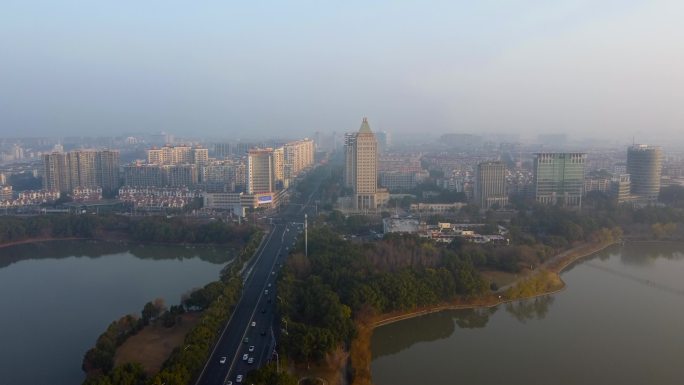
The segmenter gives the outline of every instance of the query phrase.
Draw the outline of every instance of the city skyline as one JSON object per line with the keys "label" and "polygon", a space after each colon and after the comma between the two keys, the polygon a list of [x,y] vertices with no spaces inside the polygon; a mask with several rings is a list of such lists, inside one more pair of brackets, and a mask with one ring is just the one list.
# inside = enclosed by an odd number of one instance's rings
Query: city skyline
{"label": "city skyline", "polygon": [[545,133],[569,133],[572,138],[595,137],[656,144],[681,142],[683,86],[679,70],[684,54],[678,43],[684,31],[678,20],[684,5],[675,1],[592,2],[583,0],[566,0],[547,4],[531,1],[503,4],[496,2],[433,2],[428,6],[406,2],[350,3],[331,5],[314,3],[233,5],[214,2],[192,9],[180,3],[120,3],[83,6],[78,2],[41,3],[10,2],[0,18],[0,36],[0,48],[9,55],[0,78],[0,136],[110,135],[122,132],[169,132],[220,137],[268,136],[281,131],[302,137],[314,132],[342,132],[354,125],[358,116],[372,116],[377,131],[438,137],[439,133],[519,134],[523,140]]}

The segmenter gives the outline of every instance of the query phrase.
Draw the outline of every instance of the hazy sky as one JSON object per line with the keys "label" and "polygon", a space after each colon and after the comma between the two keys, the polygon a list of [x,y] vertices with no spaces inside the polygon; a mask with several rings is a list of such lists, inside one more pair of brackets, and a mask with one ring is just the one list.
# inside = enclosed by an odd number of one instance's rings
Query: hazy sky
{"label": "hazy sky", "polygon": [[287,132],[302,135],[317,131],[346,131],[358,128],[363,115],[369,116],[372,128],[394,132],[517,132],[524,136],[565,131],[573,135],[618,135],[627,138],[684,136],[684,0],[543,0],[413,1],[178,1],[162,0],[58,1],[4,0],[0,6],[0,136],[35,135],[90,135],[166,131],[182,135],[245,136]]}

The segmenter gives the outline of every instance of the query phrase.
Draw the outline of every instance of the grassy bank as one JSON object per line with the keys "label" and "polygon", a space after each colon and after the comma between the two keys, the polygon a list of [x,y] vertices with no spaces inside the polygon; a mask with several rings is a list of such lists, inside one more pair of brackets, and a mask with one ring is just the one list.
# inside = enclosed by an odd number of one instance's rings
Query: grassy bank
{"label": "grassy bank", "polygon": [[357,333],[351,344],[350,353],[350,362],[353,379],[350,385],[372,385],[370,366],[372,361],[371,342],[373,331],[376,327],[403,320],[446,310],[491,307],[511,301],[531,298],[555,293],[564,289],[565,285],[559,274],[566,268],[577,261],[600,251],[616,243],[611,241],[583,243],[552,258],[530,275],[519,278],[511,287],[500,293],[494,293],[471,298],[458,298],[449,302],[416,309],[406,312],[396,312],[371,316],[356,320]]}

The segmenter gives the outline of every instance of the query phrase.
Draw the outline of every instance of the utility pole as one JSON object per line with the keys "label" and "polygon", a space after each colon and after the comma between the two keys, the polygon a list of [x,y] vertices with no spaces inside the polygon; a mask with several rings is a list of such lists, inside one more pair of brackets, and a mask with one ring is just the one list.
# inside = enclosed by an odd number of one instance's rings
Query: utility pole
{"label": "utility pole", "polygon": [[305,256],[309,257],[308,256],[308,223],[307,225],[308,218],[307,220],[308,215],[305,213],[304,231],[305,235]]}

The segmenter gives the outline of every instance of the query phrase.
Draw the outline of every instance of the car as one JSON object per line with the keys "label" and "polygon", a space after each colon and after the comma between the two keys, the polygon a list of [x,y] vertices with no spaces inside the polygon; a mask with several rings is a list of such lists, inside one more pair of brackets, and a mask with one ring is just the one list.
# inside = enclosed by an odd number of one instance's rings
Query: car
{"label": "car", "polygon": [[227,381],[225,385],[233,385],[233,382],[229,380],[230,381]]}
{"label": "car", "polygon": [[268,296],[269,291],[267,288],[265,291],[266,296],[267,294]]}
{"label": "car", "polygon": [[255,347],[254,345],[250,345],[248,351],[250,352],[254,352],[255,348]]}
{"label": "car", "polygon": [[251,356],[248,360],[248,364],[253,364],[254,362],[254,358],[252,357]]}
{"label": "car", "polygon": [[268,283],[267,287],[271,287],[273,285],[270,283]]}
{"label": "car", "polygon": [[236,379],[236,383],[242,383],[243,377],[244,376],[240,374],[238,375],[237,375]]}
{"label": "car", "polygon": [[247,353],[245,353],[244,355],[243,353],[242,360],[245,361],[249,358],[249,357]]}
{"label": "car", "polygon": [[227,359],[228,358],[224,356],[220,358],[220,364],[225,364],[225,363]]}
{"label": "car", "polygon": [[249,338],[247,337],[245,337],[243,341],[244,344],[245,342],[245,344],[249,342]]}
{"label": "car", "polygon": [[256,326],[256,322],[254,321],[251,322],[251,327],[255,327]]}
{"label": "car", "polygon": [[273,271],[272,270],[271,275],[275,275],[275,271]]}

